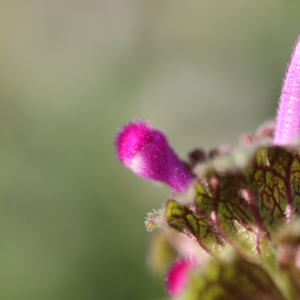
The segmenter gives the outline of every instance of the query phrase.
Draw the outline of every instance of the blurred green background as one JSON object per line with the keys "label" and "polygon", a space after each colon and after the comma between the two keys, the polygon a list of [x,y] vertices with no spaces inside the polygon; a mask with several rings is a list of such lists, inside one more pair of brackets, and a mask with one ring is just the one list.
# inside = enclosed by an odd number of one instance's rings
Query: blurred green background
{"label": "blurred green background", "polygon": [[264,120],[274,117],[283,77],[297,36],[300,32],[300,1],[252,1],[114,0],[92,1],[42,0],[15,1],[1,0],[0,5],[0,214],[0,299],[9,300],[117,300],[156,300],[166,298],[162,283],[152,278],[146,267],[146,255],[151,234],[146,232],[144,220],[148,212],[161,207],[169,193],[167,187],[154,185],[139,178],[115,159],[113,143],[116,131],[125,123],[136,117],[150,119],[155,127],[165,131],[170,141],[182,158],[194,146],[210,147],[222,143],[232,143],[243,133],[255,130]]}

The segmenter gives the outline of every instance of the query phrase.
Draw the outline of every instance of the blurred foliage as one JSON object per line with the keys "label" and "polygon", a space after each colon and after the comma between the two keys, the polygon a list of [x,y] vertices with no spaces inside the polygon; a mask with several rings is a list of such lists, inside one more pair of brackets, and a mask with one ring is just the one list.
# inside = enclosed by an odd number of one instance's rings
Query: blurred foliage
{"label": "blurred foliage", "polygon": [[141,1],[135,0],[71,1],[1,0],[0,5],[0,166],[1,170],[0,181],[0,291],[1,299],[19,300],[52,299],[99,299],[104,300],[127,299],[153,300],[166,298],[163,287],[152,278],[146,267],[146,252],[151,235],[147,234],[143,222],[146,213],[163,204],[169,192],[166,187],[154,188],[152,184],[139,179],[116,160],[113,147],[115,133],[122,124],[135,117],[150,118],[155,127],[165,131],[174,147],[183,157],[190,148],[201,145],[206,148],[224,142],[233,142],[243,132],[252,131],[266,119],[274,117],[284,71],[297,36],[300,32],[299,1],[190,1],[168,0]]}

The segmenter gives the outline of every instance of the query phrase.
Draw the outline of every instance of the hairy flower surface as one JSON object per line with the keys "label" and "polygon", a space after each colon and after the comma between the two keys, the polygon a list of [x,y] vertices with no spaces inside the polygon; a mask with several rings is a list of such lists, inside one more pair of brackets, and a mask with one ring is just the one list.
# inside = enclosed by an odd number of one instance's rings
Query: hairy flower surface
{"label": "hairy flower surface", "polygon": [[187,190],[192,178],[190,173],[179,159],[175,152],[168,143],[166,136],[160,131],[152,129],[151,124],[140,120],[136,120],[125,125],[120,131],[116,139],[116,150],[118,158],[129,168],[138,175],[146,179],[164,182],[177,192],[183,192]]}
{"label": "hairy flower surface", "polygon": [[297,136],[299,132],[300,128],[300,61],[300,37],[296,44],[288,70],[283,86],[281,95],[280,102],[277,119],[277,123],[275,135],[274,143],[278,145],[285,145],[291,143]]}
{"label": "hairy flower surface", "polygon": [[[276,124],[272,122],[265,123],[253,134],[245,134],[233,147],[221,146],[206,152],[200,148],[190,152],[186,164],[182,163],[168,143],[164,134],[151,128],[150,124],[139,120],[127,124],[120,131],[116,140],[117,156],[125,165],[144,178],[164,182],[176,191],[160,210],[148,215],[146,225],[148,230],[156,229],[148,258],[153,274],[170,267],[170,262],[175,262],[167,273],[166,286],[170,295],[185,300],[291,300],[300,299],[300,145],[299,141],[300,119],[300,38],[295,48],[282,90]],[[189,193],[181,194],[188,189]]]}

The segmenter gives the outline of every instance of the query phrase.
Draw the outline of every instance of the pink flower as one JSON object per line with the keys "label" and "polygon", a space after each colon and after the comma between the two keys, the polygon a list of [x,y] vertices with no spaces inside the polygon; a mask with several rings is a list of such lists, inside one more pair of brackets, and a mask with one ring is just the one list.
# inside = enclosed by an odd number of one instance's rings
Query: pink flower
{"label": "pink flower", "polygon": [[278,111],[276,128],[274,142],[275,145],[286,145],[294,141],[298,135],[300,130],[300,37],[296,44],[286,76],[281,93],[279,109]]}
{"label": "pink flower", "polygon": [[196,262],[192,260],[188,259],[188,260],[181,259],[176,261],[167,273],[166,282],[166,288],[171,297],[180,297],[186,288],[188,284],[188,275],[192,267],[196,266]]}
{"label": "pink flower", "polygon": [[125,125],[118,133],[115,144],[118,158],[129,168],[134,172],[143,178],[163,182],[169,185],[173,189],[178,192],[183,192],[187,190],[192,179],[192,176],[180,160],[174,151],[168,143],[166,136],[160,131],[152,129],[150,123],[147,123],[141,120],[136,120]]}

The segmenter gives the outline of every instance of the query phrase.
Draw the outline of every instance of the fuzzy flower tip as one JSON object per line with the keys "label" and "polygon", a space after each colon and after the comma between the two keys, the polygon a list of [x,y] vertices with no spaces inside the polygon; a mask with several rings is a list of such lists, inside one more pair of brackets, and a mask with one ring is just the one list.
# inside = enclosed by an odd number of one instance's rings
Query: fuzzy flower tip
{"label": "fuzzy flower tip", "polygon": [[166,282],[166,288],[170,296],[177,298],[181,296],[187,286],[188,282],[188,276],[189,272],[194,265],[195,267],[195,263],[194,261],[189,259],[185,260],[183,259],[179,259],[181,260],[176,261],[167,273]]}
{"label": "fuzzy flower tip", "polygon": [[187,170],[174,151],[169,145],[165,135],[160,131],[152,129],[151,124],[140,120],[136,120],[125,125],[119,132],[116,138],[116,153],[119,159],[123,162],[126,167],[130,168],[133,172],[146,179],[164,182],[177,192],[183,192],[187,190],[192,179],[191,173]]}
{"label": "fuzzy flower tip", "polygon": [[300,130],[300,38],[298,38],[291,60],[284,82],[281,94],[279,108],[277,116],[277,121],[274,142],[275,145],[286,145],[294,141],[298,135]]}

